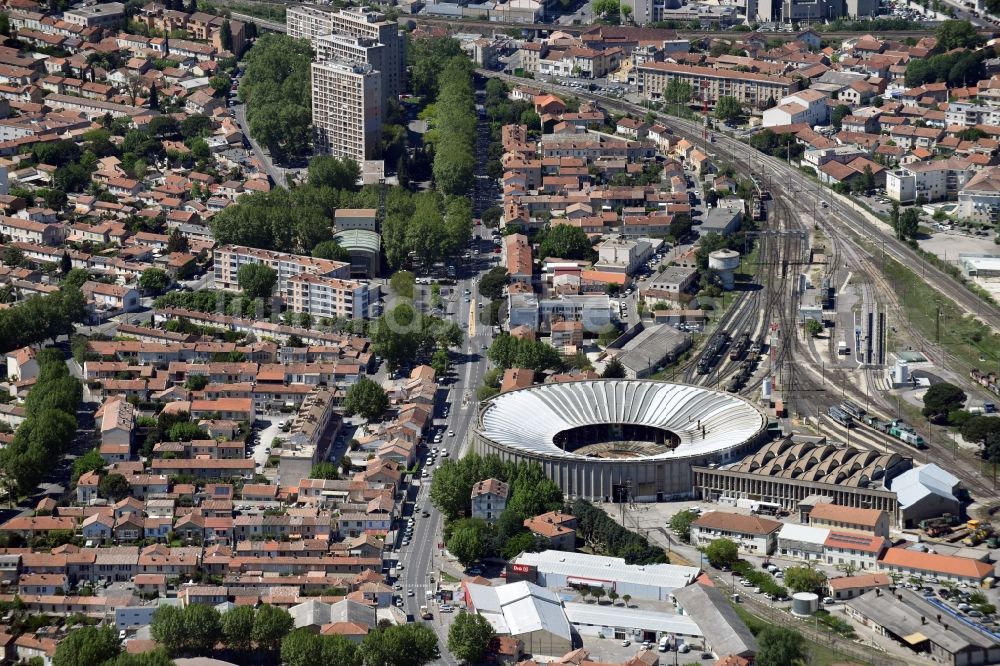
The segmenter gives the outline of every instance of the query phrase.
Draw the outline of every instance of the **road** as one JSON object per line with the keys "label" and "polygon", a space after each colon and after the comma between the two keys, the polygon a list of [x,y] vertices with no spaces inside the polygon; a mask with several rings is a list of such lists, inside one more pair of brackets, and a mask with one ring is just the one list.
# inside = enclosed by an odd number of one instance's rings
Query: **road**
{"label": "road", "polygon": [[[489,255],[484,253],[471,259],[479,264],[460,268],[464,273],[449,296],[452,301],[446,309],[455,311],[455,322],[468,333],[460,348],[453,351],[453,383],[449,385],[446,401],[449,416],[435,419],[435,423],[443,434],[441,443],[428,445],[448,452],[450,458],[459,458],[471,447],[470,436],[477,408],[476,391],[481,384],[488,365],[485,352],[492,338],[492,327],[478,323],[479,303],[484,299],[477,293],[480,274],[489,268]],[[458,662],[446,651],[447,629],[446,619],[438,611],[438,605],[425,597],[427,590],[436,591],[440,578],[442,554],[438,547],[441,540],[442,517],[429,500],[430,476],[417,489],[411,488],[403,510],[403,520],[415,515],[414,531],[409,546],[398,547],[398,562],[404,566],[396,582],[404,588],[396,593],[403,595],[405,612],[419,619],[420,605],[427,605],[434,616],[429,625],[440,635],[442,657],[437,663],[457,666]],[[488,230],[475,226],[477,236],[473,240],[482,248],[492,245]],[[441,417],[444,408],[438,406],[436,416]],[[414,590],[414,597],[406,597],[408,589]],[[425,517],[420,514],[426,510],[430,515]],[[420,456],[426,460],[426,449]],[[424,467],[432,472],[436,467]]]}
{"label": "road", "polygon": [[[850,198],[836,194],[812,180],[780,158],[765,155],[747,145],[716,131],[711,132],[714,142],[706,143],[702,138],[703,126],[699,123],[659,114],[658,119],[679,134],[713,154],[725,153],[739,171],[750,172],[760,177],[768,188],[778,188],[804,195],[802,201],[824,199],[830,203],[824,216],[828,219],[835,215],[855,234],[880,247],[887,256],[912,269],[919,269],[927,283],[944,297],[953,301],[967,313],[976,317],[1000,333],[1000,309],[969,291],[952,277],[929,263],[908,246],[887,232],[887,225],[875,225]],[[606,108],[644,115],[650,110],[637,104],[578,89],[568,88],[541,80],[532,80],[530,86],[558,94],[567,94],[596,101]],[[525,79],[489,70],[476,69],[481,76],[500,78],[514,85],[524,85]],[[817,218],[818,223],[825,221]]]}
{"label": "road", "polygon": [[231,107],[233,116],[244,135],[251,145],[252,153],[255,156],[261,161],[267,174],[277,186],[288,189],[284,170],[274,165],[270,157],[269,153],[264,150],[250,134],[249,128],[246,117],[246,105],[239,103]]}

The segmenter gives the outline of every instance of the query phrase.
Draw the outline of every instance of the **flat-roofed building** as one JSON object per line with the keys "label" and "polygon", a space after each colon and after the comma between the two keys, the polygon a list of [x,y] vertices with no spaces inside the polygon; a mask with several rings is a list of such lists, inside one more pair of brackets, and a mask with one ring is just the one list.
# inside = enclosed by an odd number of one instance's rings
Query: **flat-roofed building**
{"label": "flat-roofed building", "polygon": [[338,157],[349,157],[359,163],[373,157],[381,139],[383,98],[381,73],[368,64],[337,60],[312,63],[312,106],[315,137],[314,141],[317,152]]}
{"label": "flat-roofed building", "polygon": [[797,90],[798,84],[794,79],[751,72],[742,72],[674,63],[649,61],[635,68],[639,92],[646,97],[659,98],[670,82],[675,80],[686,83],[710,104],[717,102],[722,96],[731,96],[743,104],[758,104],[778,100]]}

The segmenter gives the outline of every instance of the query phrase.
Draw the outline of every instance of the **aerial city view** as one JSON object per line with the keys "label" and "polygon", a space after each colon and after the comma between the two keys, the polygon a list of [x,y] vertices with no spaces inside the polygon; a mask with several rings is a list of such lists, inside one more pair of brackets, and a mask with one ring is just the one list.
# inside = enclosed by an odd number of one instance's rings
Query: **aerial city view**
{"label": "aerial city view", "polygon": [[315,0],[0,0],[0,666],[380,666],[557,664],[579,666],[991,666],[1000,654],[1000,0]]}

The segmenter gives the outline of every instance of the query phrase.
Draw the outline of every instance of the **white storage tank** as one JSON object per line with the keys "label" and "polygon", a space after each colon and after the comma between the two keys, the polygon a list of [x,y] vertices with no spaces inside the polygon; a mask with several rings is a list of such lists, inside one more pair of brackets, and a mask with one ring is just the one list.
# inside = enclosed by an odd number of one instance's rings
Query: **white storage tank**
{"label": "white storage tank", "polygon": [[898,359],[893,369],[893,385],[901,385],[909,383],[910,379],[910,374],[907,361]]}
{"label": "white storage tank", "polygon": [[740,266],[740,254],[734,250],[726,249],[722,249],[709,254],[708,263],[709,268],[715,272],[719,277],[725,290],[732,290],[735,282],[734,276],[735,272]]}
{"label": "white storage tank", "polygon": [[801,617],[805,617],[813,615],[818,610],[819,599],[818,595],[814,593],[801,592],[793,594],[792,599],[792,614]]}

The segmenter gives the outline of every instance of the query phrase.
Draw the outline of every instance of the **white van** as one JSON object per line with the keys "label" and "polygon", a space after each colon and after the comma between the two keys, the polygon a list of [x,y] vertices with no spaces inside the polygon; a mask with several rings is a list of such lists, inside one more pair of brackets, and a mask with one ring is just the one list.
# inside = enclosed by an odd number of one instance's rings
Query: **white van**
{"label": "white van", "polygon": [[658,652],[667,652],[668,648],[669,640],[667,636],[663,636],[660,640],[658,646]]}

